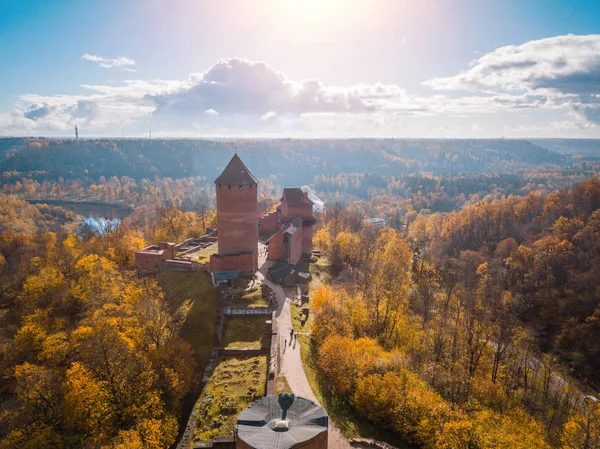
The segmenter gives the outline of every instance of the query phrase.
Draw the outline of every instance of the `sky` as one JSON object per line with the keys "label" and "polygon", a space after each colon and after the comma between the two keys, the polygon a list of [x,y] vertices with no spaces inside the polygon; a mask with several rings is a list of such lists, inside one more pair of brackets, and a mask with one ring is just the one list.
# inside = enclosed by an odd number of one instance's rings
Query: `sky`
{"label": "sky", "polygon": [[511,138],[538,137],[600,138],[600,0],[111,0],[1,0],[0,5],[0,136],[42,136],[73,137],[76,124],[82,137],[148,137],[151,130],[153,137],[279,137],[324,138],[380,137]]}

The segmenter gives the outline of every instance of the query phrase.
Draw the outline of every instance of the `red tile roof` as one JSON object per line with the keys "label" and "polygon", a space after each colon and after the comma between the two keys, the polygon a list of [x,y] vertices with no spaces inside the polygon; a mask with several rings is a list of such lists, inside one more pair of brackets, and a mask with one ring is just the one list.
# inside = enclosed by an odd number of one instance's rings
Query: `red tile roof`
{"label": "red tile roof", "polygon": [[281,201],[285,200],[288,206],[296,207],[300,206],[313,205],[313,203],[303,191],[299,188],[284,188],[283,195]]}

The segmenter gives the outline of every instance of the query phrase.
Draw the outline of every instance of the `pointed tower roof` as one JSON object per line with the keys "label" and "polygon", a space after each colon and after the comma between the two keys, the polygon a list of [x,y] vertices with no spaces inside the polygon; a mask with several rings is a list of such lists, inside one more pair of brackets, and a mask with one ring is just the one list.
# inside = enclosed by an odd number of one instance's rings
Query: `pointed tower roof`
{"label": "pointed tower roof", "polygon": [[215,180],[215,184],[242,185],[257,185],[258,181],[251,173],[237,154],[235,154],[230,161],[220,176]]}

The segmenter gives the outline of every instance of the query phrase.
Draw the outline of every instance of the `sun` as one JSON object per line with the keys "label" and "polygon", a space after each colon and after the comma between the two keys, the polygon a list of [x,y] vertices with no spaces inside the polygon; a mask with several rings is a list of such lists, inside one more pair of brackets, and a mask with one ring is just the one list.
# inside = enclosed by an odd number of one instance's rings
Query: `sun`
{"label": "sun", "polygon": [[357,13],[361,9],[368,8],[369,2],[362,0],[278,0],[284,14],[302,20],[313,20],[317,21],[324,20],[334,20],[338,17],[344,16],[350,13]]}

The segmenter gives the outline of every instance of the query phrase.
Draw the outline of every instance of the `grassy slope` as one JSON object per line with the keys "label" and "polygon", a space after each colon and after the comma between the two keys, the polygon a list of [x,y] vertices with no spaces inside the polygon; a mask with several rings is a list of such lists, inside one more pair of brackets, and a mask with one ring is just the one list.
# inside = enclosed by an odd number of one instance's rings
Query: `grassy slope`
{"label": "grassy slope", "polygon": [[158,281],[165,293],[172,310],[177,310],[185,300],[191,299],[193,304],[185,322],[179,333],[193,348],[197,365],[195,370],[198,378],[200,378],[210,358],[211,351],[213,347],[214,330],[219,300],[218,291],[213,287],[209,274],[202,272],[185,272],[166,271],[157,273]]}
{"label": "grassy slope", "polygon": [[195,436],[196,440],[207,441],[218,435],[231,435],[233,431],[233,426],[240,412],[251,403],[264,395],[267,365],[265,356],[246,358],[229,358],[221,360],[218,364],[207,385],[205,392],[198,404],[200,411]]}
{"label": "grassy slope", "polygon": [[263,298],[262,292],[260,288],[254,286],[254,288],[246,290],[242,293],[235,294],[229,301],[229,304],[234,307],[247,307],[268,306],[267,302]]}

